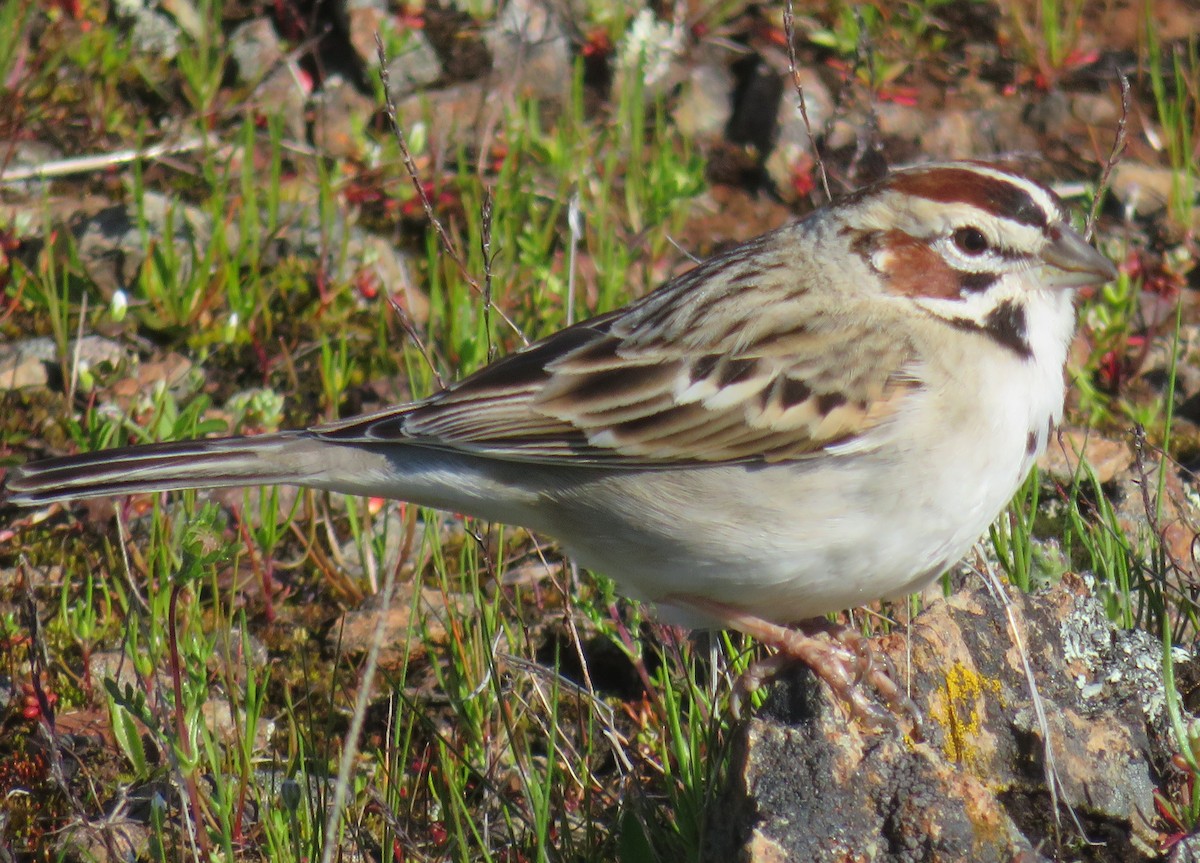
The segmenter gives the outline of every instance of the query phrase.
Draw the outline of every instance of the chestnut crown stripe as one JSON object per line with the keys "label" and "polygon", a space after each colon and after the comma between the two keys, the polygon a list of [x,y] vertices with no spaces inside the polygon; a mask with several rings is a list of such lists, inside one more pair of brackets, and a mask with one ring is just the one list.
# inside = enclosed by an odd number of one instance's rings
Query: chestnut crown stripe
{"label": "chestnut crown stripe", "polygon": [[1052,193],[1026,180],[1007,175],[981,165],[978,170],[967,167],[897,173],[888,184],[894,191],[944,203],[966,203],[997,217],[1011,220],[1021,224],[1044,229],[1050,225],[1046,210],[1023,185],[1040,190],[1050,204],[1058,206]]}

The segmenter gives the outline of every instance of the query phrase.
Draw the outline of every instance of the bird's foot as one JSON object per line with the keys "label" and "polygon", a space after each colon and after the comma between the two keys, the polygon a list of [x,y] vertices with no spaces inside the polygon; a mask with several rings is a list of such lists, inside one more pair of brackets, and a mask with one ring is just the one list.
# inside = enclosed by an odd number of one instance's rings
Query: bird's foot
{"label": "bird's foot", "polygon": [[[795,627],[784,627],[710,600],[691,599],[688,604],[701,613],[717,618],[727,626],[742,632],[775,649],[776,653],[753,664],[734,685],[733,702],[735,715],[753,692],[776,677],[798,660],[810,668],[848,708],[852,714],[872,730],[894,729],[907,731],[913,739],[920,739],[922,720],[919,710],[896,680],[894,664],[869,639],[850,627],[832,624],[822,619],[805,622]],[[901,730],[899,720],[904,720],[911,727]],[[875,691],[872,698],[867,687]],[[680,601],[672,596],[673,605]]]}

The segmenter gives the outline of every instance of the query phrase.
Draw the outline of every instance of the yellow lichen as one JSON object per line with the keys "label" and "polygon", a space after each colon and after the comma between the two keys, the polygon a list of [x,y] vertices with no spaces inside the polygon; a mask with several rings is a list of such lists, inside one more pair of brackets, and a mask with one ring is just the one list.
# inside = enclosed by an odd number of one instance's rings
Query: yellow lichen
{"label": "yellow lichen", "polygon": [[1000,691],[999,681],[987,678],[974,669],[960,662],[955,662],[946,672],[943,683],[939,690],[940,698],[935,699],[930,709],[930,717],[946,730],[942,749],[947,758],[958,763],[968,764],[977,761],[980,756],[975,743],[981,728],[983,705],[982,699],[987,695],[998,696]]}

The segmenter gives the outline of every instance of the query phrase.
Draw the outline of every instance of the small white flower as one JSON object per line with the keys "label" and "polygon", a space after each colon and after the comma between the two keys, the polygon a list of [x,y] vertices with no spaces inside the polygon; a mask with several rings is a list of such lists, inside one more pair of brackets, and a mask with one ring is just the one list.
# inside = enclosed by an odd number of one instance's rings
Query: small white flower
{"label": "small white flower", "polygon": [[428,134],[426,124],[422,122],[415,122],[406,132],[406,142],[411,153],[416,154],[422,153],[426,149],[428,142]]}
{"label": "small white flower", "polygon": [[618,51],[618,65],[626,74],[640,71],[646,89],[650,90],[666,76],[670,68],[672,60],[682,53],[684,32],[680,22],[668,24],[660,21],[650,9],[646,8],[639,12],[626,32]]}
{"label": "small white flower", "polygon": [[90,365],[88,361],[81,359],[76,366],[76,377],[78,388],[84,392],[89,392],[95,387],[96,381],[94,376],[91,372]]}
{"label": "small white flower", "polygon": [[110,302],[110,315],[114,321],[119,322],[123,320],[128,308],[128,298],[126,293],[122,290],[118,289],[114,293]]}

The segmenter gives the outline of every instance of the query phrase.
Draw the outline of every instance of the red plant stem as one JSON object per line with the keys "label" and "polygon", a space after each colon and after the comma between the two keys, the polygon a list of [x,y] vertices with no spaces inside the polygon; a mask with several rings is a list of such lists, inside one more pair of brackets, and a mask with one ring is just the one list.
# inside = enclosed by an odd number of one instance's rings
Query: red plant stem
{"label": "red plant stem", "polygon": [[[183,589],[182,585],[177,584],[172,588],[168,612],[168,641],[171,659],[170,669],[174,693],[174,715],[179,746],[185,760],[190,764],[194,761],[184,714],[180,656],[178,646],[177,615],[178,600]],[[183,777],[193,815],[197,841],[204,859],[210,856],[205,822],[193,770],[189,770]]]}

